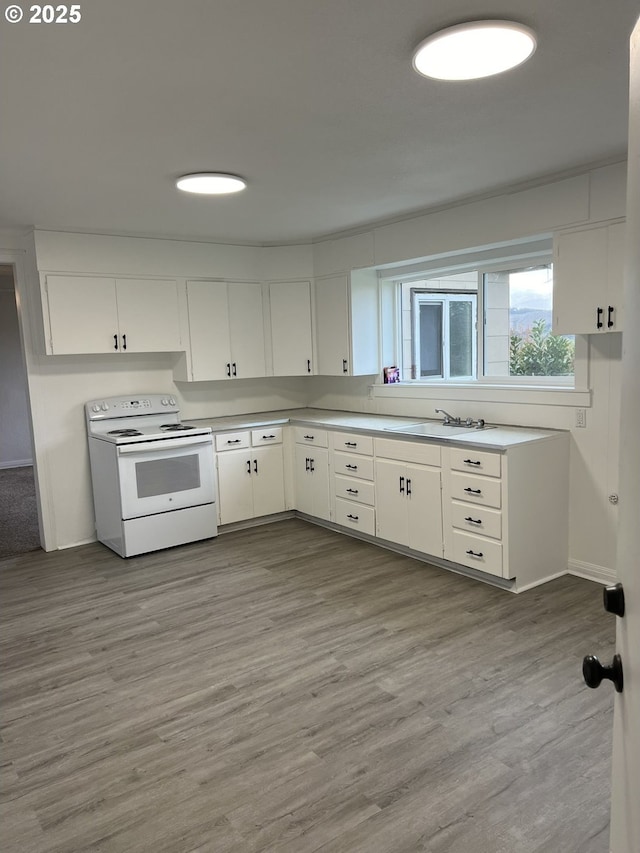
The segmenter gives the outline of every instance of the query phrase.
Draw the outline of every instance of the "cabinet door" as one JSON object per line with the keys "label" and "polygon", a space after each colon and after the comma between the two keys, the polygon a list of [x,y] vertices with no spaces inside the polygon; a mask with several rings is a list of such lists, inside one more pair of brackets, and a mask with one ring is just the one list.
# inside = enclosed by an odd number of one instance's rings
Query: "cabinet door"
{"label": "cabinet door", "polygon": [[330,519],[330,494],[329,483],[328,450],[323,448],[309,448],[309,453],[311,460],[311,475],[310,482],[311,486],[312,510],[312,514],[316,517],[328,520]]}
{"label": "cabinet door", "polygon": [[231,361],[228,310],[227,287],[226,282],[200,281],[187,281],[187,289],[188,311],[190,334],[191,366],[191,379],[195,381],[225,379],[230,375],[230,365]]}
{"label": "cabinet door", "polygon": [[229,321],[231,348],[232,373],[239,378],[261,377],[266,375],[266,365],[264,335],[264,319],[262,299],[262,285],[253,283],[234,283],[228,285]]}
{"label": "cabinet door", "polygon": [[307,375],[312,372],[312,338],[310,282],[278,282],[269,284],[273,364],[274,375],[281,376]]}
{"label": "cabinet door", "polygon": [[251,455],[249,450],[242,451],[227,451],[217,455],[220,520],[220,524],[227,524],[253,517],[253,502],[251,464]]}
{"label": "cabinet door", "polygon": [[[625,223],[617,223],[608,227],[607,258],[607,291],[608,295],[605,318],[608,330],[618,332],[623,331],[623,308],[624,251],[625,233]],[[612,326],[608,327],[608,322],[613,322]],[[613,311],[609,311],[610,305]]]}
{"label": "cabinet door", "polygon": [[170,280],[162,280],[118,279],[116,283],[116,293],[121,349],[128,352],[169,352],[181,350],[177,283]]}
{"label": "cabinet door", "polygon": [[[553,334],[588,334],[607,331],[606,321],[607,297],[607,227],[562,233],[556,236],[554,251],[553,330]],[[597,328],[598,316],[602,325],[601,329]],[[598,315],[597,309],[602,308],[602,313]]]}
{"label": "cabinet door", "polygon": [[252,456],[253,512],[254,517],[272,514],[284,511],[285,507],[284,478],[283,450],[281,445],[269,447],[261,447],[253,449]]}
{"label": "cabinet door", "polygon": [[295,484],[295,508],[299,511],[313,516],[313,497],[312,476],[309,461],[312,453],[318,449],[296,444],[295,449],[295,470],[294,474]]}
{"label": "cabinet door", "polygon": [[409,537],[409,545],[412,549],[435,556],[442,557],[443,551],[442,502],[441,495],[441,474],[440,470],[417,466],[407,466],[406,472],[407,480],[407,502]]}
{"label": "cabinet door", "polygon": [[406,495],[406,485],[407,473],[405,464],[389,460],[377,459],[375,469],[376,497],[376,529],[378,537],[404,545],[409,545],[409,526],[408,503]]}
{"label": "cabinet door", "polygon": [[[318,280],[315,287],[317,350],[317,373],[321,375],[345,375],[350,373],[350,362],[349,329],[350,317],[348,297],[348,282],[346,276],[339,276],[331,278]],[[370,333],[377,335],[377,328]]]}
{"label": "cabinet door", "polygon": [[47,349],[49,354],[104,353],[119,351],[118,324],[116,301],[115,280],[101,277],[67,276],[47,275],[46,280],[46,291],[48,295],[48,314],[50,334]]}

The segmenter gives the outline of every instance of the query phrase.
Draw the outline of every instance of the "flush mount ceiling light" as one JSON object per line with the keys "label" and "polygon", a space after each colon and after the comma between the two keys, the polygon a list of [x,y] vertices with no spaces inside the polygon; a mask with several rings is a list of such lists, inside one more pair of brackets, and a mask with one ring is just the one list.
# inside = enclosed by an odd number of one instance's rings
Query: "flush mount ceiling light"
{"label": "flush mount ceiling light", "polygon": [[413,57],[413,66],[418,73],[431,78],[446,80],[469,80],[494,75],[519,65],[532,55],[536,47],[536,37],[529,28],[513,22],[492,20],[468,22],[442,30],[430,36],[419,45]]}
{"label": "flush mount ceiling light", "polygon": [[245,180],[239,176],[223,173],[193,173],[195,174],[184,175],[176,180],[176,186],[181,190],[192,193],[210,195],[218,195],[235,193],[245,189],[247,185]]}

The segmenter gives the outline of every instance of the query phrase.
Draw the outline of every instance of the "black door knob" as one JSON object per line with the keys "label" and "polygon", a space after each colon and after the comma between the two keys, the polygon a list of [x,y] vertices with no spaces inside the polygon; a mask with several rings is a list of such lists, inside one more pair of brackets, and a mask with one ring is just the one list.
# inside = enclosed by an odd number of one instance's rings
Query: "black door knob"
{"label": "black door knob", "polygon": [[614,585],[605,587],[603,591],[603,602],[605,611],[612,613],[623,618],[625,611],[625,603],[624,592],[622,584],[618,583]]}
{"label": "black door knob", "polygon": [[585,683],[591,688],[596,688],[600,686],[602,680],[606,679],[612,681],[617,692],[622,692],[623,688],[623,677],[622,662],[619,654],[615,654],[611,666],[603,666],[596,656],[589,655],[584,658],[582,670]]}

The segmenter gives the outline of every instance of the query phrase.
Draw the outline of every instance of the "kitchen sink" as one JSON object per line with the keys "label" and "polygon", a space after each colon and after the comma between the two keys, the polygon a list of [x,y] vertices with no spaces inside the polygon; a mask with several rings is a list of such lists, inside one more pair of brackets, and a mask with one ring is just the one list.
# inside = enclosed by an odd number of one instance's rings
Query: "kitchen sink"
{"label": "kitchen sink", "polygon": [[463,425],[450,425],[439,422],[421,422],[415,424],[407,425],[400,427],[387,427],[387,431],[412,435],[440,437],[454,436],[469,433],[476,433],[495,428],[491,426],[485,426],[480,429]]}

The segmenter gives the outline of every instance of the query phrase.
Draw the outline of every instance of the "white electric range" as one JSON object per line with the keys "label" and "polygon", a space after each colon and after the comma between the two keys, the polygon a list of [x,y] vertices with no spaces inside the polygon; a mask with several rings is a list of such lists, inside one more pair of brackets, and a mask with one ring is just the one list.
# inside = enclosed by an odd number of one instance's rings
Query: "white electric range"
{"label": "white electric range", "polygon": [[217,526],[215,471],[211,428],[181,424],[177,401],[169,394],[146,394],[137,396],[113,397],[89,401],[85,406],[97,535],[97,539],[123,557],[127,557],[216,536]]}

